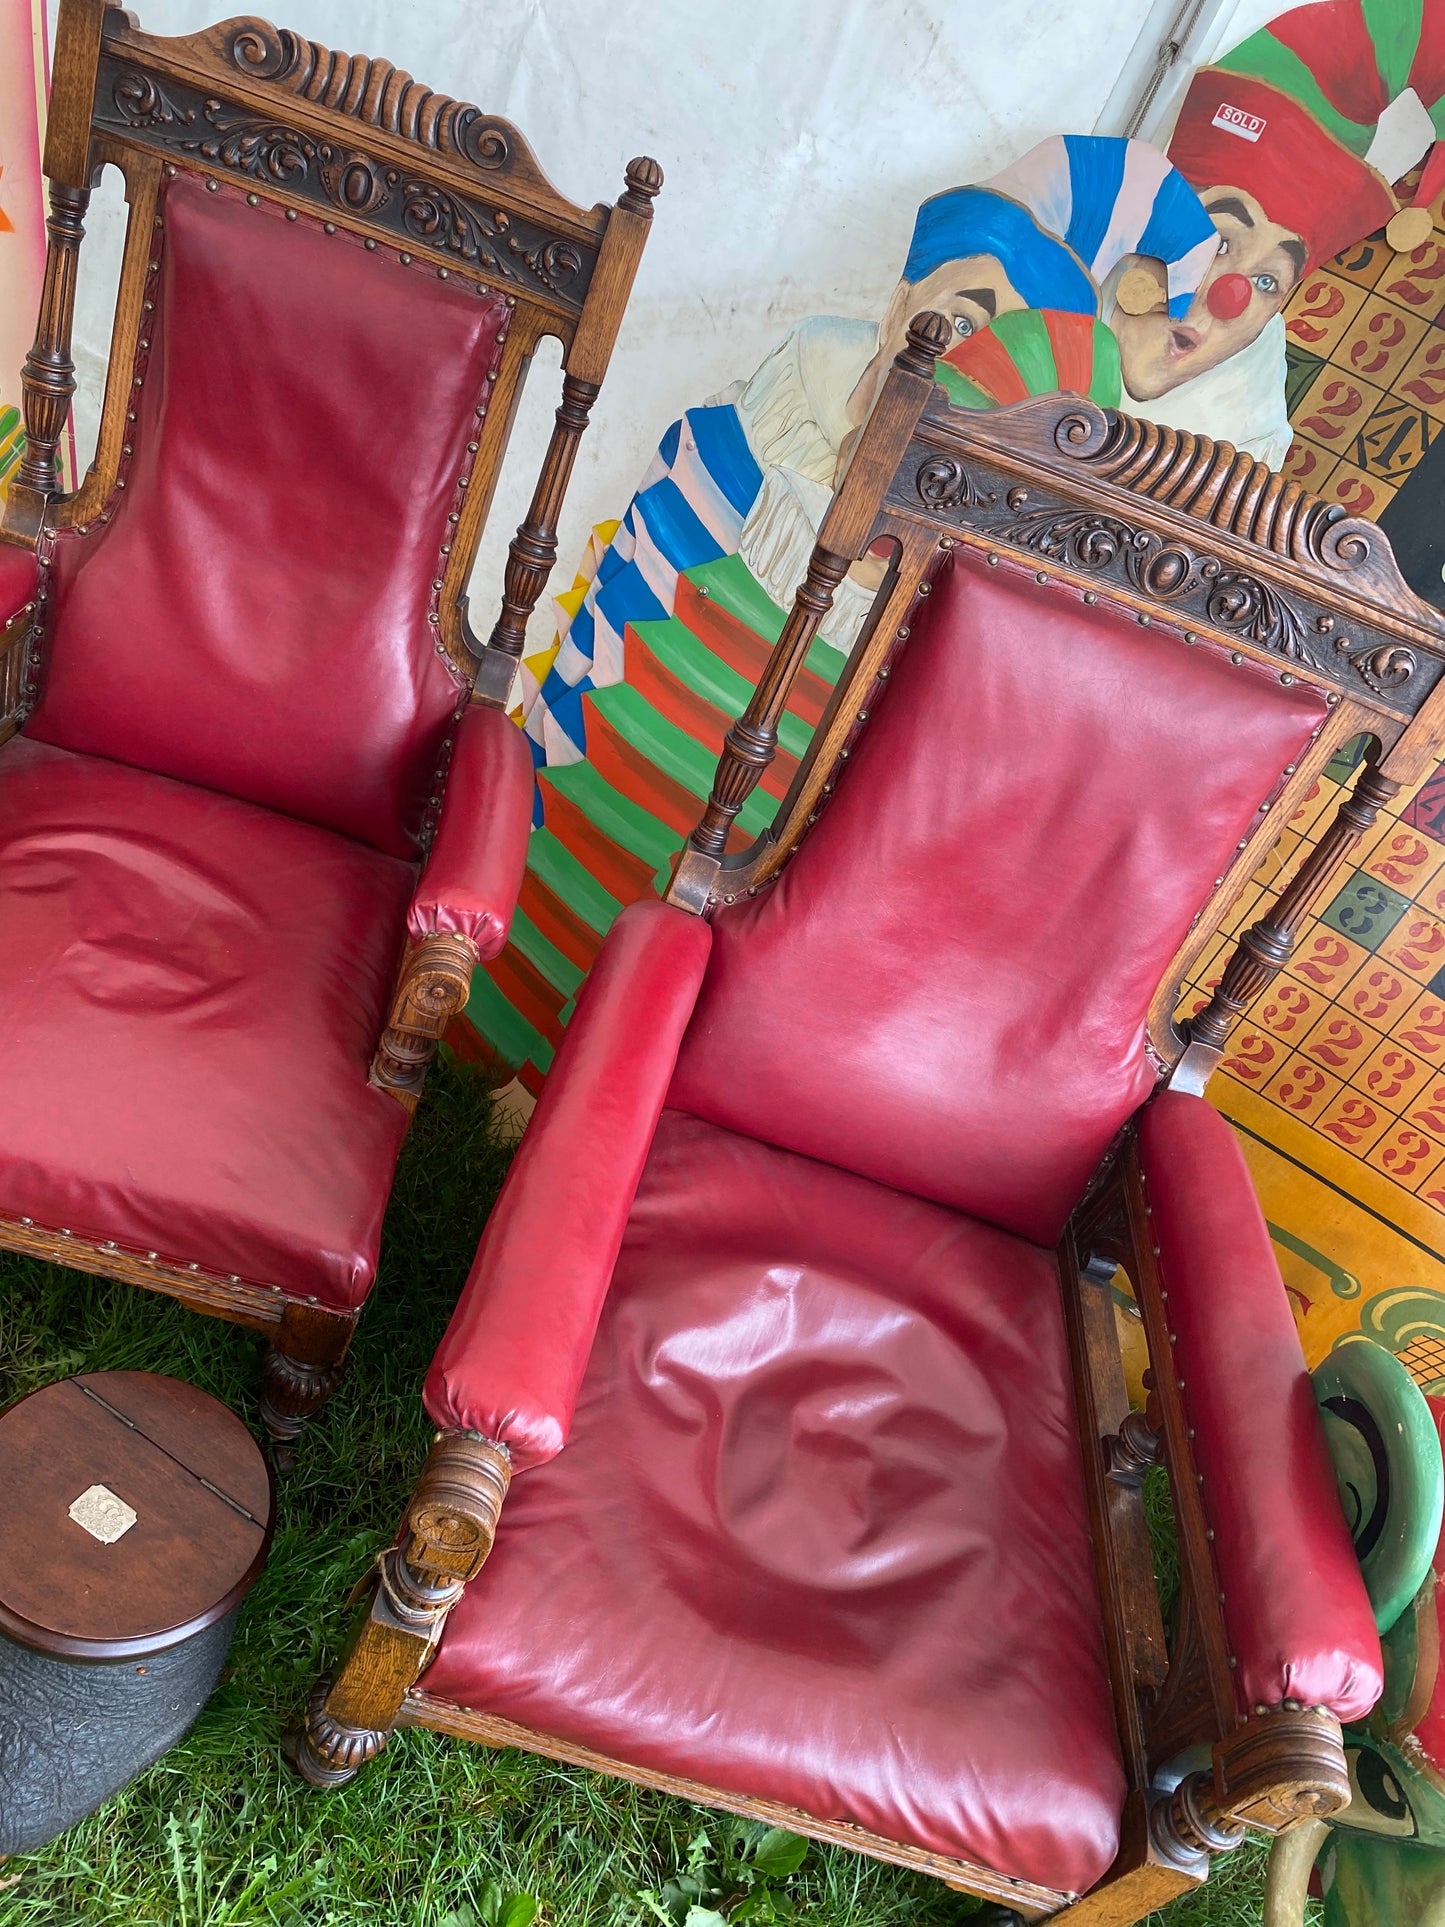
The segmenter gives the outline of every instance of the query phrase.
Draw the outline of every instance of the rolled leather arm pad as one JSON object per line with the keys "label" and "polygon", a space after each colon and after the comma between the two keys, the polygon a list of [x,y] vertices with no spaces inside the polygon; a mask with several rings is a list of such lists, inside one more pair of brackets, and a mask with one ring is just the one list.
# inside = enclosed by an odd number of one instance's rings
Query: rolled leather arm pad
{"label": "rolled leather arm pad", "polygon": [[39,564],[35,553],[30,548],[0,541],[0,628],[4,628],[35,597],[39,578]]}
{"label": "rolled leather arm pad", "polygon": [[1383,1687],[1382,1656],[1372,1611],[1348,1530],[1303,1353],[1263,1216],[1239,1144],[1226,1120],[1200,1097],[1165,1090],[1145,1109],[1140,1136],[1141,1161],[1172,1341],[1172,1355],[1210,1528],[1241,1714],[1288,1699],[1326,1708],[1344,1722],[1360,1720],[1372,1709]]}
{"label": "rolled leather arm pad", "polygon": [[507,1445],[517,1471],[547,1461],[563,1448],[631,1208],[711,950],[711,926],[691,913],[650,899],[632,905],[618,918],[595,961],[518,1152],[484,1231],[466,1287],[426,1376],[425,1407],[439,1428],[473,1430]]}
{"label": "rolled leather arm pad", "polygon": [[533,800],[533,766],[525,734],[500,708],[473,702],[459,717],[442,813],[428,862],[409,907],[408,930],[416,941],[436,933],[462,936],[473,941],[482,959],[495,956],[504,946],[525,870]]}

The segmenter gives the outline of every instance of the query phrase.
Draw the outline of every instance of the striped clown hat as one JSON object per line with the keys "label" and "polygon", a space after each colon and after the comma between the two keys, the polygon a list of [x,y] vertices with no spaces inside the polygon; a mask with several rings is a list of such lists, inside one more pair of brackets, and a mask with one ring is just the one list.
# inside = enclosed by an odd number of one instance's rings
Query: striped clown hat
{"label": "striped clown hat", "polygon": [[1189,183],[1159,150],[1143,140],[1094,136],[1057,136],[1044,140],[985,184],[1024,206],[1042,228],[1060,237],[1084,266],[1098,289],[1121,260],[1133,254],[1158,259],[1166,269],[1169,313],[1177,318],[1186,312],[1217,252],[1219,235]]}
{"label": "striped clown hat", "polygon": [[1054,310],[1024,310],[1002,314],[986,329],[955,343],[937,364],[937,377],[956,406],[985,410],[1038,395],[1064,391],[1087,396],[1106,408],[1117,406],[1123,393],[1118,343],[1111,329],[1092,316]]}
{"label": "striped clown hat", "polygon": [[[1430,235],[1429,204],[1445,181],[1445,30],[1445,0],[1317,0],[1286,12],[1193,77],[1169,149],[1170,158],[1197,189],[1233,185],[1252,193],[1269,217],[1303,239],[1311,268],[1383,225],[1393,247],[1408,251]],[[1412,89],[1428,112],[1437,137],[1412,204],[1401,209],[1387,181],[1365,160],[1386,107]]]}

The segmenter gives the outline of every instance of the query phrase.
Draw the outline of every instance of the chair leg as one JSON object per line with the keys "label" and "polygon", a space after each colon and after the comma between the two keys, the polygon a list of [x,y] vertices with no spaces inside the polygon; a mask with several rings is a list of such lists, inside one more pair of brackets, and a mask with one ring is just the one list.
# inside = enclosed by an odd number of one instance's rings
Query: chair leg
{"label": "chair leg", "polygon": [[283,1753],[295,1770],[312,1785],[326,1790],[345,1784],[383,1749],[395,1728],[407,1694],[430,1659],[449,1612],[468,1581],[479,1572],[489,1552],[510,1477],[510,1461],[504,1448],[473,1434],[451,1434],[437,1439],[409,1507],[405,1538],[378,1557],[376,1583],[369,1610],[355,1629],[337,1675],[321,1678],[312,1689],[300,1727],[286,1736]]}
{"label": "chair leg", "polygon": [[260,1405],[262,1419],[271,1438],[280,1446],[289,1446],[332,1395],[342,1378],[346,1354],[355,1326],[355,1317],[328,1312],[294,1302],[289,1303],[264,1356]]}

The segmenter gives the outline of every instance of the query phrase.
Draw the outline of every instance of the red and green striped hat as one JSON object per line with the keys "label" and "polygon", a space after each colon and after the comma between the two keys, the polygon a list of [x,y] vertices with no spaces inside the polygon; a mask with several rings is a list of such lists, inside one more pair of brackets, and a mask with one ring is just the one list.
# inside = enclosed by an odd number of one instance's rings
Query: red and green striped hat
{"label": "red and green striped hat", "polygon": [[1037,395],[1063,391],[1084,395],[1107,407],[1117,406],[1123,393],[1118,344],[1112,330],[1092,316],[1052,310],[1020,310],[999,315],[987,329],[957,342],[937,364],[937,375],[955,406],[986,410]]}
{"label": "red and green striped hat", "polygon": [[1445,132],[1445,0],[1319,0],[1284,13],[1194,76],[1169,149],[1170,159],[1197,189],[1233,184],[1252,193],[1270,217],[1303,238],[1312,266],[1382,225],[1390,224],[1392,245],[1410,249],[1429,237],[1428,205],[1445,181],[1445,144],[1437,139],[1410,210],[1399,210],[1389,184],[1365,160],[1384,110],[1411,88],[1426,108],[1438,136]]}

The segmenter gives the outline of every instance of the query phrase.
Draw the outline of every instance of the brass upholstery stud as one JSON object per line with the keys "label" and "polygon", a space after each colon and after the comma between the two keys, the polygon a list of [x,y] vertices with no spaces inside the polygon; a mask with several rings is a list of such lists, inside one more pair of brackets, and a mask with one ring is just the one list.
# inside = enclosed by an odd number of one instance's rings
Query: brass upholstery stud
{"label": "brass upholstery stud", "polygon": [[247,204],[254,207],[259,204],[259,196],[252,191],[246,195]]}
{"label": "brass upholstery stud", "polygon": [[285,218],[289,221],[295,222],[298,217],[297,210],[289,207],[285,211]]}

